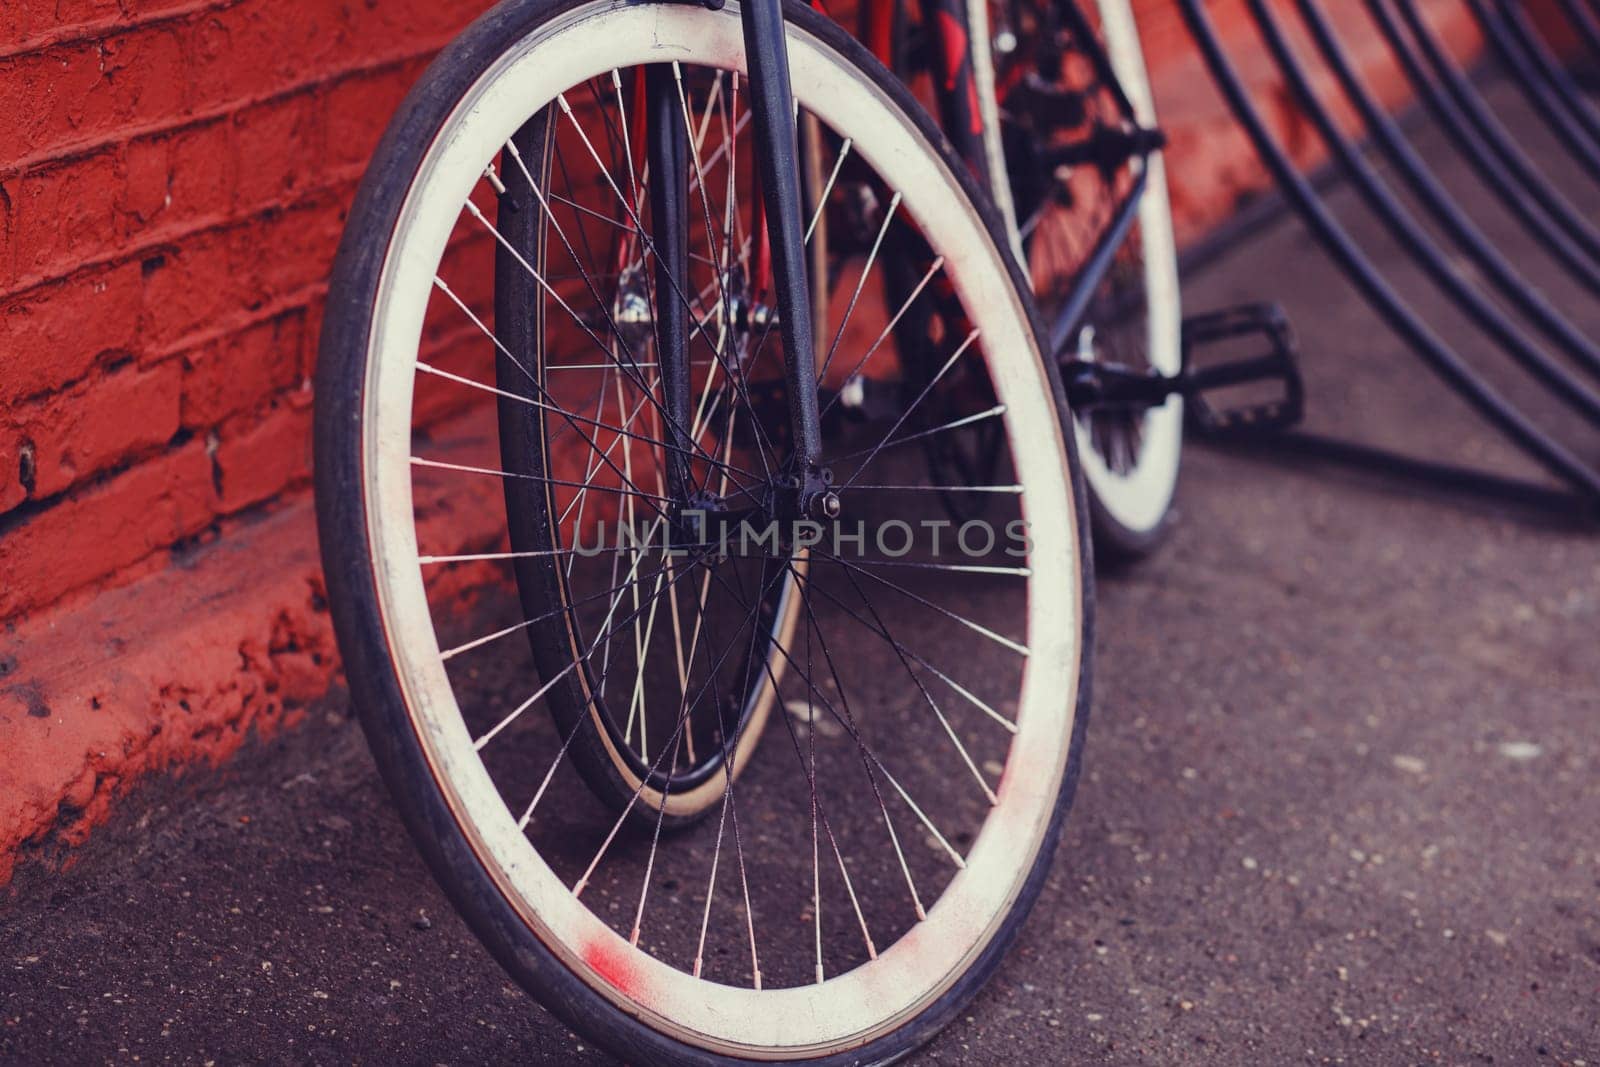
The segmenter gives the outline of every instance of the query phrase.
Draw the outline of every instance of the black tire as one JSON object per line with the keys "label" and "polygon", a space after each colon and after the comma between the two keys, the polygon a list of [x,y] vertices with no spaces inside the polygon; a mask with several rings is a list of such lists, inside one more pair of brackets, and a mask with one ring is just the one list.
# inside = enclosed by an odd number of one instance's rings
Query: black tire
{"label": "black tire", "polygon": [[[380,143],[356,197],[335,262],[316,375],[315,474],[319,538],[330,606],[352,698],[376,762],[408,827],[443,890],[490,952],[523,987],[576,1032],[631,1063],[699,1065],[749,1063],[685,1046],[626,1014],[575,975],[530,929],[494,881],[442,794],[408,711],[388,642],[369,540],[361,416],[375,303],[387,246],[424,153],[468,88],[508,49],[546,21],[583,5],[584,0],[506,0],[479,18],[436,59],[404,101]],[[1073,733],[1056,804],[1037,855],[1002,926],[950,988],[898,1028],[855,1050],[812,1061],[835,1066],[891,1063],[932,1038],[991,977],[1042,888],[1078,781],[1090,705],[1094,619],[1089,514],[1059,376],[1046,360],[1053,398],[1061,418],[1074,488],[1081,576],[1082,660]],[[800,2],[786,0],[784,16],[846,57],[865,78],[891,96],[942,155],[999,247],[1006,238],[995,213],[933,125],[891,73],[876,63],[846,32]],[[1026,294],[1025,280],[1012,264],[1012,283]]]}

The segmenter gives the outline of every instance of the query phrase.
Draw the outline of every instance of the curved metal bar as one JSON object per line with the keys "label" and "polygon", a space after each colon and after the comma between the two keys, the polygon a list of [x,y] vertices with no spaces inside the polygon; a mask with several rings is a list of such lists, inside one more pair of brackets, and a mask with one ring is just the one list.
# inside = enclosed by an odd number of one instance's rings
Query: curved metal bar
{"label": "curved metal bar", "polygon": [[1505,67],[1510,71],[1531,108],[1572,158],[1578,162],[1591,179],[1600,182],[1600,147],[1574,118],[1569,107],[1554,93],[1547,77],[1539,70],[1513,27],[1483,0],[1464,0]]}
{"label": "curved metal bar", "polygon": [[1349,60],[1317,0],[1298,0],[1299,12],[1321,54],[1392,167],[1404,179],[1418,201],[1430,212],[1440,226],[1496,287],[1499,292],[1570,357],[1592,375],[1600,377],[1600,347],[1562,315],[1496,248],[1493,243],[1465,214],[1405,136],[1400,127],[1366,87]]}
{"label": "curved metal bar", "polygon": [[1450,298],[1463,313],[1496,341],[1510,356],[1554,392],[1559,399],[1589,419],[1600,423],[1600,397],[1542,349],[1533,344],[1510,318],[1469,284],[1433,243],[1432,237],[1391,193],[1379,175],[1343,133],[1324,106],[1265,0],[1247,0],[1247,5],[1262,36],[1299,103],[1368,206],[1394,234],[1400,245],[1438,288]]}
{"label": "curved metal bar", "polygon": [[1600,113],[1588,99],[1545,37],[1533,23],[1521,3],[1510,0],[1498,0],[1498,6],[1503,19],[1518,42],[1571,115],[1584,129],[1592,143],[1600,144]]}
{"label": "curved metal bar", "polygon": [[1221,92],[1282,190],[1317,239],[1372,306],[1440,378],[1526,454],[1592,501],[1600,500],[1600,476],[1547,435],[1480,378],[1460,358],[1389,285],[1327,209],[1267,129],[1219,41],[1201,0],[1179,0],[1179,8]]}
{"label": "curved metal bar", "polygon": [[[1481,138],[1558,224],[1569,232],[1591,257],[1600,257],[1600,234],[1584,215],[1551,185],[1540,169],[1519,146],[1446,51],[1412,0],[1395,0],[1400,13],[1440,78]],[[1368,0],[1369,10],[1380,0]]]}
{"label": "curved metal bar", "polygon": [[1356,442],[1304,431],[1287,431],[1271,437],[1273,455],[1264,458],[1259,443],[1251,440],[1231,441],[1225,439],[1204,442],[1209,448],[1231,450],[1245,457],[1276,459],[1292,456],[1378,473],[1385,479],[1411,481],[1424,491],[1467,494],[1480,498],[1487,497],[1528,511],[1584,521],[1584,528],[1592,530],[1594,503],[1569,491],[1454,464],[1431,461]]}
{"label": "curved metal bar", "polygon": [[1367,9],[1416,92],[1420,95],[1451,142],[1530,234],[1567,268],[1572,277],[1595,295],[1600,295],[1600,256],[1579,245],[1568,229],[1562,227],[1528,195],[1500,161],[1469,128],[1467,120],[1450,96],[1426,73],[1420,57],[1381,0],[1366,0]]}
{"label": "curved metal bar", "polygon": [[1579,36],[1594,55],[1595,60],[1600,60],[1600,21],[1589,7],[1581,0],[1558,0],[1564,14]]}

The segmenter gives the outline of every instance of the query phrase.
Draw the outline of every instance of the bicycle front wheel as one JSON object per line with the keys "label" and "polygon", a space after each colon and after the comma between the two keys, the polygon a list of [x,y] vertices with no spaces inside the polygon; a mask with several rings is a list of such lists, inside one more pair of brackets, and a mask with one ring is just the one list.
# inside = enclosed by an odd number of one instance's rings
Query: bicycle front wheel
{"label": "bicycle front wheel", "polygon": [[[330,599],[350,686],[375,756],[420,847],[453,902],[509,973],[575,1029],[634,1063],[887,1062],[933,1035],[990,975],[1040,888],[1076,779],[1087,712],[1090,603],[1084,500],[1057,373],[1041,351],[1030,300],[994,215],[901,86],[827,19],[796,3],[785,8],[791,70],[807,146],[807,237],[828,247],[808,260],[826,300],[792,310],[770,296],[738,8],[596,0],[511,0],[481,18],[431,66],[389,129],[353,208],[332,285],[317,381],[317,509]],[[773,324],[794,313],[817,318],[824,455],[850,536],[769,534],[787,478],[785,356]],[[922,440],[983,422],[1001,427],[983,483],[933,484],[920,466]],[[902,373],[892,327],[919,299],[938,302],[931,372]],[[686,408],[667,402],[669,304],[687,314]],[[662,273],[662,170],[686,196],[682,254]],[[1000,499],[980,526],[949,530],[938,500],[955,492]],[[886,247],[916,250],[919,283],[889,296],[882,257]],[[721,531],[756,524],[754,541],[684,536],[690,509]],[[663,117],[682,126],[681,156],[641,150]]]}

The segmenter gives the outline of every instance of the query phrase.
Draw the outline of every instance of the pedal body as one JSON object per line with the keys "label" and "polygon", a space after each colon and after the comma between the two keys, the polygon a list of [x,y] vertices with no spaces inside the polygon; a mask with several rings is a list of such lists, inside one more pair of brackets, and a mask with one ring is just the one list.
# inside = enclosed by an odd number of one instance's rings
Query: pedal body
{"label": "pedal body", "polygon": [[[1182,329],[1183,377],[1187,420],[1192,431],[1204,437],[1236,437],[1283,430],[1298,424],[1304,416],[1304,384],[1299,370],[1297,342],[1286,316],[1277,304],[1256,302],[1185,318]],[[1234,406],[1217,406],[1206,396],[1209,391],[1267,381],[1281,382],[1281,392],[1269,400]],[[1253,338],[1257,353],[1208,363],[1200,356],[1206,349],[1226,346],[1235,351]]]}

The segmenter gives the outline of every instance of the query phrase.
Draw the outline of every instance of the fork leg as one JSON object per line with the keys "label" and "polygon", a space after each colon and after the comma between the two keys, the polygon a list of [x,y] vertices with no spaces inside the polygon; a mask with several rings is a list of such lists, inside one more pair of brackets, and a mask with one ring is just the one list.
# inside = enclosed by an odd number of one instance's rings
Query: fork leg
{"label": "fork leg", "polygon": [[800,511],[809,511],[823,491],[814,334],[804,246],[805,221],[796,138],[795,114],[780,0],[748,0],[740,9],[749,64],[749,88],[754,124],[754,149],[759,168],[763,201],[771,246],[773,277],[779,308],[779,329],[784,348],[787,398],[794,444],[789,473],[797,479],[795,503]]}
{"label": "fork leg", "polygon": [[681,295],[689,293],[689,158],[687,131],[680,105],[672,67],[668,64],[655,64],[646,68],[646,98],[648,102],[648,152],[652,242],[655,252],[656,334],[669,442],[666,458],[669,496],[678,503],[686,502],[694,488],[688,459],[692,448],[687,431],[690,424],[689,309]]}

